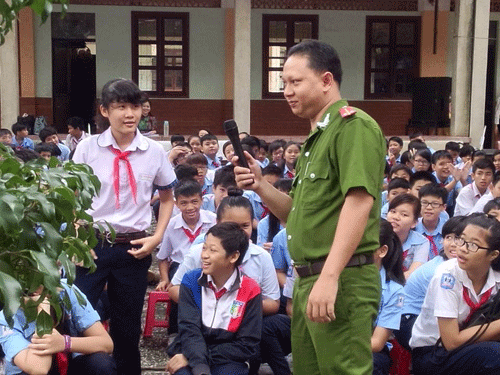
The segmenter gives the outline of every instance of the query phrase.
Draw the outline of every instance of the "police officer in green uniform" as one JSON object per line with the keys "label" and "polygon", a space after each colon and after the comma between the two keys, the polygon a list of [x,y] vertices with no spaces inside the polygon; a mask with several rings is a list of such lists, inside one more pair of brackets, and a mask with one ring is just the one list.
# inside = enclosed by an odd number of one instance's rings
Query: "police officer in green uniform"
{"label": "police officer in green uniform", "polygon": [[293,296],[292,345],[295,375],[315,375],[372,374],[372,356],[370,343],[373,321],[377,314],[380,297],[380,278],[371,256],[378,247],[381,185],[385,160],[385,139],[376,122],[364,112],[349,106],[340,96],[341,66],[337,53],[330,45],[316,41],[304,41],[291,48],[283,69],[284,95],[294,115],[310,120],[311,131],[301,151],[290,196],[281,193],[264,180],[254,159],[247,155],[250,169],[235,167],[236,181],[240,187],[256,191],[274,214],[287,223],[288,248],[298,274]]}

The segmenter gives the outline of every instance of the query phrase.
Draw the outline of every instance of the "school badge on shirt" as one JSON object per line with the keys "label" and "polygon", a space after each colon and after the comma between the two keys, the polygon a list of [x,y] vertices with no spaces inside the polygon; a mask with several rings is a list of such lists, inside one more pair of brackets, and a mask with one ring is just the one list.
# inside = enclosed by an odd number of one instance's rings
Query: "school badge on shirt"
{"label": "school badge on shirt", "polygon": [[236,319],[240,317],[241,316],[244,304],[245,303],[240,301],[234,300],[230,308],[230,315],[232,319]]}
{"label": "school badge on shirt", "polygon": [[446,289],[451,289],[454,287],[455,281],[455,277],[450,274],[451,273],[445,273],[447,274],[443,274],[441,278],[441,288]]}

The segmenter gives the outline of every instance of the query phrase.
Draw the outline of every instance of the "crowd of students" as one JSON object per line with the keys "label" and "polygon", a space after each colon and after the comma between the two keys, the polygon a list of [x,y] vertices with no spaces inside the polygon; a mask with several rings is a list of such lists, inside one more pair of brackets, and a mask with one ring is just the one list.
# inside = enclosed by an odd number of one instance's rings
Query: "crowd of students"
{"label": "crowd of students", "polygon": [[[0,141],[19,152],[25,149],[36,151],[31,157],[58,157],[61,162],[70,159],[91,165],[102,183],[101,194],[95,198],[91,213],[95,220],[106,220],[118,232],[116,244],[101,241],[95,249],[97,270],[93,275],[78,267],[76,285],[63,287],[67,295],[83,291],[90,302],[84,310],[76,302],[68,314],[75,328],[39,338],[32,327],[23,326],[24,312],[17,313],[14,328],[0,318],[0,339],[9,373],[45,373],[56,366],[53,355],[60,352],[84,354],[70,358],[70,373],[140,374],[139,340],[141,315],[152,251],[157,248],[160,276],[157,290],[168,291],[172,302],[169,333],[178,333],[168,350],[167,370],[172,374],[256,374],[262,362],[268,363],[275,375],[289,375],[291,292],[296,276],[288,250],[286,224],[273,215],[254,192],[237,190],[232,162],[234,150],[230,142],[224,144],[220,156],[218,137],[205,130],[187,138],[177,135],[171,137],[171,150],[166,152],[155,142],[143,135],[155,132],[155,122],[149,102],[131,81],[114,79],[103,88],[103,99],[100,109],[101,121],[108,129],[101,134],[89,137],[80,118],[70,118],[65,146],[59,139],[54,128],[44,128],[39,135],[41,142],[35,146],[27,136],[27,127],[16,123],[11,132],[0,128]],[[478,327],[469,325],[474,312],[496,297],[500,281],[500,222],[500,166],[500,151],[491,158],[469,146],[448,142],[445,150],[434,151],[428,147],[420,134],[414,134],[405,152],[400,137],[389,137],[385,181],[380,200],[381,215],[380,248],[372,255],[380,273],[382,292],[378,316],[374,323],[371,343],[375,374],[388,374],[391,364],[390,350],[394,341],[413,353],[413,374],[497,374],[500,370],[499,357],[500,319]],[[287,195],[292,188],[296,161],[300,154],[300,143],[277,140],[269,144],[243,132],[241,139],[244,149],[259,162],[265,179]],[[104,331],[95,311],[105,287],[109,298],[110,332]],[[157,224],[155,234],[147,234],[153,211]],[[95,340],[100,345],[88,346],[89,340]]]}

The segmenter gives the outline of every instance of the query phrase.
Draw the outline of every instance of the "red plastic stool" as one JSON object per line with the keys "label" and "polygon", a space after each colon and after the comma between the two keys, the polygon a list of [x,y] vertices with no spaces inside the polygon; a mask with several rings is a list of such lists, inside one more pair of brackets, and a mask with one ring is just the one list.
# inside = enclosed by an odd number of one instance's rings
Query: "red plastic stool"
{"label": "red plastic stool", "polygon": [[[143,337],[151,337],[153,328],[158,327],[169,327],[169,321],[168,319],[170,311],[170,300],[168,292],[157,291],[153,291],[149,293],[148,302],[145,325],[143,333]],[[166,302],[166,316],[165,320],[157,320],[155,315],[156,311],[156,304],[160,302]]]}
{"label": "red plastic stool", "polygon": [[389,374],[392,375],[410,375],[411,357],[411,353],[402,347],[395,339],[394,339],[390,341],[393,346],[390,352],[390,356],[392,360],[392,365]]}

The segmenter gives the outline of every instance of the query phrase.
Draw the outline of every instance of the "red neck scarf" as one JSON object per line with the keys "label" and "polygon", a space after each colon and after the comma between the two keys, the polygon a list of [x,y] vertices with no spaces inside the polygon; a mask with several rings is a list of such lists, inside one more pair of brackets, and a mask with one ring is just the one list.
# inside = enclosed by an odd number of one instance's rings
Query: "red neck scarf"
{"label": "red neck scarf", "polygon": [[429,240],[430,244],[431,251],[433,255],[433,256],[437,256],[439,253],[437,246],[432,236],[425,234],[423,235]]}
{"label": "red neck scarf", "polygon": [[196,233],[191,233],[190,230],[187,229],[183,227],[184,228],[182,228],[184,232],[188,238],[190,243],[193,243],[196,238],[201,233],[202,227],[201,225],[195,232]]}
{"label": "red neck scarf", "polygon": [[113,175],[114,182],[115,200],[115,205],[117,209],[120,208],[119,197],[120,182],[119,171],[119,161],[122,160],[125,162],[127,169],[129,180],[129,182],[133,197],[135,203],[137,204],[136,198],[137,194],[137,187],[131,164],[127,157],[131,154],[131,151],[127,151],[123,152],[117,149],[110,145],[110,149],[116,156],[114,160]]}
{"label": "red neck scarf", "polygon": [[470,312],[468,316],[464,322],[464,324],[468,323],[474,313],[475,312],[483,305],[488,301],[492,293],[493,287],[484,293],[477,304],[472,301],[469,295],[469,291],[467,287],[463,286],[463,296],[464,300],[466,303],[470,308]]}

